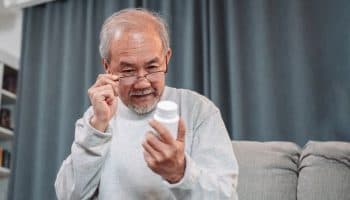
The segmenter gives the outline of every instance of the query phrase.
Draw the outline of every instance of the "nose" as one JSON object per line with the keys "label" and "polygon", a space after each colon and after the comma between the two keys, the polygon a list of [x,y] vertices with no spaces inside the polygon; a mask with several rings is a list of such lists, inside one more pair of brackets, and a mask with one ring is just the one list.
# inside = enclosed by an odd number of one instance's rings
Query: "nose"
{"label": "nose", "polygon": [[134,84],[134,88],[136,89],[140,89],[149,88],[151,85],[150,81],[146,78],[146,76],[148,73],[144,70],[140,70],[140,72],[138,74],[136,82]]}

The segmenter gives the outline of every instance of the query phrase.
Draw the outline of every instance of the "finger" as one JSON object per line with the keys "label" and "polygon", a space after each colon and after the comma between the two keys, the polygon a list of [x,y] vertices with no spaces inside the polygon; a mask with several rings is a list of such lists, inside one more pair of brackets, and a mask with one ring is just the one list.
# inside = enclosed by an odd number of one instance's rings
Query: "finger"
{"label": "finger", "polygon": [[144,149],[143,148],[143,152],[144,158],[148,166],[154,166],[154,160],[148,152]]}
{"label": "finger", "polygon": [[114,94],[114,96],[118,96],[119,92],[119,84],[113,83],[114,84],[108,83],[104,83],[106,84],[98,84],[98,86],[95,85],[88,90],[90,90],[94,91],[98,90],[103,89],[103,86],[106,86],[111,88]]}
{"label": "finger", "polygon": [[185,142],[185,134],[186,130],[185,123],[182,117],[180,117],[178,125],[178,129],[177,138],[176,140],[181,142]]}
{"label": "finger", "polygon": [[162,154],[163,155],[164,155],[164,151],[167,147],[168,146],[164,144],[164,143],[159,140],[159,138],[154,135],[154,133],[150,132],[150,131],[146,133],[146,140],[149,145],[156,151]]}
{"label": "finger", "polygon": [[151,156],[144,148],[144,146],[142,150],[143,150],[144,157],[150,159],[151,157]]}
{"label": "finger", "polygon": [[113,93],[111,94],[115,94],[114,91],[114,90],[113,86],[109,85],[103,85],[98,87],[92,88],[90,88],[88,92],[89,94],[89,96],[93,96],[100,93],[102,91],[107,91]]}
{"label": "finger", "polygon": [[119,77],[117,75],[109,74],[99,74],[97,78],[97,80],[102,79],[107,79],[111,80],[115,82],[118,81]]}
{"label": "finger", "polygon": [[108,105],[112,105],[116,103],[113,103],[117,101],[117,98],[108,98],[107,97],[106,102]]}
{"label": "finger", "polygon": [[117,87],[117,84],[118,76],[110,74],[100,74],[97,78],[96,82],[95,82],[94,86],[97,87],[108,84],[110,84],[115,87]]}
{"label": "finger", "polygon": [[[92,98],[95,101],[103,101],[109,99],[115,100],[114,99],[116,98],[114,94],[114,91],[111,89],[100,89],[102,90],[98,90],[93,93]],[[104,87],[103,85],[102,87]]]}
{"label": "finger", "polygon": [[115,92],[116,96],[119,96],[119,81],[116,82],[116,87],[114,87]]}
{"label": "finger", "polygon": [[94,94],[99,92],[102,91],[111,91],[113,93],[114,91],[113,86],[112,86],[108,84],[106,85],[104,85],[97,87],[90,88],[88,92],[89,92],[89,96],[95,95]]}
{"label": "finger", "polygon": [[115,88],[116,86],[117,88],[119,84],[116,83],[118,82],[115,82],[109,79],[101,79],[97,80],[95,84],[94,83],[93,87],[99,87],[105,85],[110,85]]}
{"label": "finger", "polygon": [[159,135],[161,140],[165,143],[169,144],[173,144],[174,142],[174,140],[168,129],[163,125],[155,120],[150,120],[149,125],[150,123],[150,126],[156,130]]}
{"label": "finger", "polygon": [[160,162],[161,161],[161,157],[162,157],[158,152],[149,145],[147,141],[144,141],[142,144],[142,145],[144,149],[152,158],[153,159],[157,162]]}
{"label": "finger", "polygon": [[100,73],[101,77],[106,77],[111,79],[115,81],[119,80],[118,79],[118,75],[117,75],[110,73],[104,73],[106,74],[101,74]]}

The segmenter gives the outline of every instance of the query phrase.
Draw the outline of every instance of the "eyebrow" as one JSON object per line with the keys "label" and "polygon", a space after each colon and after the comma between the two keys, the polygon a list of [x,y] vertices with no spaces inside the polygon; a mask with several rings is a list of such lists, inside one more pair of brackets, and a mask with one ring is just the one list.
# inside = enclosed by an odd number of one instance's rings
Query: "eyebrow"
{"label": "eyebrow", "polygon": [[127,62],[122,61],[121,63],[120,61],[120,66],[123,67],[132,67],[135,65]]}
{"label": "eyebrow", "polygon": [[159,58],[157,57],[154,58],[150,60],[151,61],[146,62],[146,66],[147,65],[154,63],[159,62]]}
{"label": "eyebrow", "polygon": [[[121,67],[133,67],[136,65],[125,61],[121,61],[120,64]],[[150,64],[159,62],[159,58],[157,57],[154,58],[146,62],[145,65],[149,65]]]}

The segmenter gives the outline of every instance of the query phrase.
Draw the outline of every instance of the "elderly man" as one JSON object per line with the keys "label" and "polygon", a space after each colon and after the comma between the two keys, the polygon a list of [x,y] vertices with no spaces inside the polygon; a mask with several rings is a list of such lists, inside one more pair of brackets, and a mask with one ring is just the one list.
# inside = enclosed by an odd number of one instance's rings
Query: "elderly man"
{"label": "elderly man", "polygon": [[[76,123],[75,138],[71,149],[71,153],[63,163],[58,173],[55,186],[58,199],[89,199],[96,198],[104,200],[121,199],[133,200],[150,199],[237,199],[236,191],[238,171],[237,163],[228,134],[218,109],[206,98],[194,92],[183,89],[177,89],[165,86],[165,75],[171,55],[166,22],[156,14],[142,9],[125,9],[114,14],[104,22],[100,35],[100,51],[104,68],[106,73],[99,75],[95,83],[89,88],[88,93],[92,105]],[[171,100],[178,104],[181,118],[179,122],[177,138],[173,138],[165,126],[156,121],[152,120],[156,104],[161,100]]]}

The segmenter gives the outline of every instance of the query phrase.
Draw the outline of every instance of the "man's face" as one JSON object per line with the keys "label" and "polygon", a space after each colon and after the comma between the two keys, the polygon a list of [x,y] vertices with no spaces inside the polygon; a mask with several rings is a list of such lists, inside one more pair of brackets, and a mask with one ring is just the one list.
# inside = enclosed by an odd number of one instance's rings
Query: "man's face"
{"label": "man's face", "polygon": [[166,53],[164,53],[161,41],[156,32],[150,30],[146,30],[141,32],[132,31],[120,33],[116,32],[114,39],[111,44],[110,51],[110,59],[109,63],[104,62],[107,73],[111,73],[122,77],[129,76],[132,74],[137,76],[138,78],[133,81],[129,81],[130,78],[121,78],[119,81],[119,96],[125,105],[139,114],[148,113],[154,109],[162,94],[165,86],[165,75],[161,72],[156,75],[156,79],[152,78],[148,79],[144,77],[151,72],[158,71],[165,71],[171,54],[170,48]]}

